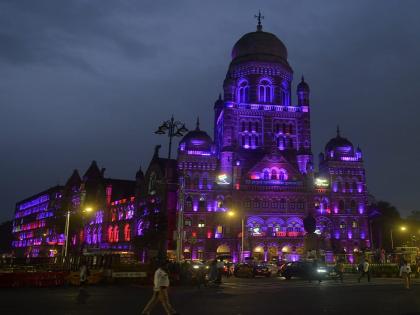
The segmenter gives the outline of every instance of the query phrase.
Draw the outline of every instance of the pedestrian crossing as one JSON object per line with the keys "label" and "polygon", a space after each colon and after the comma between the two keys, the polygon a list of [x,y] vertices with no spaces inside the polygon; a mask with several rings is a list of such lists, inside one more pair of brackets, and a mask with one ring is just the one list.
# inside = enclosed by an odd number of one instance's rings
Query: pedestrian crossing
{"label": "pedestrian crossing", "polygon": [[[371,282],[367,282],[366,277],[359,282],[357,277],[351,277],[349,278],[344,278],[343,282],[332,280],[325,280],[320,283],[316,281],[311,282],[299,279],[286,280],[282,278],[273,278],[268,280],[264,279],[230,279],[222,283],[220,287],[227,290],[246,291],[255,291],[291,289],[295,288],[338,287],[368,286],[379,286],[396,285],[403,286],[403,280],[398,278],[375,278],[371,279]],[[417,279],[412,282],[412,286],[420,283]]]}

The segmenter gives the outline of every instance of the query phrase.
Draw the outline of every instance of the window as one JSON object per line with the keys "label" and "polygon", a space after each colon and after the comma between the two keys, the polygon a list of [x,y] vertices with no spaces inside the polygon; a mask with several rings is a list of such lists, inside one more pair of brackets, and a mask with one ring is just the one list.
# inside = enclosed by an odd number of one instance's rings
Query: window
{"label": "window", "polygon": [[208,181],[207,177],[203,177],[202,182],[202,189],[207,189],[208,187],[207,188],[208,182]]}
{"label": "window", "polygon": [[280,209],[286,209],[286,200],[285,199],[281,199],[280,202]]}
{"label": "window", "polygon": [[126,224],[124,228],[124,240],[126,241],[130,241],[131,237],[131,229],[129,224]]}
{"label": "window", "polygon": [[119,230],[118,226],[115,226],[113,232],[113,236],[114,242],[118,242],[119,240]]}
{"label": "window", "polygon": [[350,205],[351,210],[354,211],[356,210],[356,204],[355,200],[351,200]]}
{"label": "window", "polygon": [[269,171],[268,170],[264,170],[263,175],[264,180],[269,180]]}
{"label": "window", "polygon": [[191,196],[188,196],[185,201],[185,207],[187,211],[191,211],[192,209],[192,200]]}
{"label": "window", "polygon": [[199,229],[200,228],[204,228],[205,226],[204,220],[200,220],[198,224]]}
{"label": "window", "polygon": [[193,186],[194,188],[198,188],[199,186],[199,176],[197,176],[199,175],[195,176],[193,182]]}
{"label": "window", "polygon": [[206,202],[204,197],[202,195],[199,200],[199,210],[203,211],[204,209],[205,211]]}
{"label": "window", "polygon": [[339,210],[342,211],[343,211],[345,206],[344,207],[344,202],[345,201],[341,200],[339,202]]}
{"label": "window", "polygon": [[259,101],[262,102],[267,103],[272,102],[272,87],[271,82],[268,82],[270,81],[263,79],[265,80],[261,80],[259,86]]}
{"label": "window", "polygon": [[341,221],[340,224],[340,226],[339,226],[341,230],[344,230],[346,227],[346,225],[344,221]]}
{"label": "window", "polygon": [[190,218],[185,218],[184,223],[185,226],[191,227],[192,225],[192,219]]}
{"label": "window", "polygon": [[248,99],[249,89],[247,81],[244,80],[239,84],[238,91],[237,101],[240,103],[244,103],[248,102]]}
{"label": "window", "polygon": [[358,227],[358,225],[357,221],[353,220],[352,223],[352,228],[354,228],[354,229]]}
{"label": "window", "polygon": [[108,240],[109,242],[113,242],[113,229],[111,225],[108,229]]}
{"label": "window", "polygon": [[137,224],[137,234],[138,236],[142,236],[143,234],[143,221],[139,221]]}
{"label": "window", "polygon": [[294,128],[292,124],[289,124],[289,133],[292,134],[294,133]]}
{"label": "window", "polygon": [[276,170],[274,168],[271,172],[271,180],[277,180],[278,179]]}
{"label": "window", "polygon": [[286,171],[282,169],[281,171],[280,169],[279,176],[279,180],[283,181],[287,180],[287,175]]}

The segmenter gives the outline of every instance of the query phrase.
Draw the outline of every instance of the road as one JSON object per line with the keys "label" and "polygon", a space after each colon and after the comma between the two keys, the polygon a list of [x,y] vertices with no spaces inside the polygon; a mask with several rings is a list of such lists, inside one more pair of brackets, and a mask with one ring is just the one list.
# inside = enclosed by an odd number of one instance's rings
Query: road
{"label": "road", "polygon": [[[282,278],[228,279],[218,288],[175,287],[171,289],[170,294],[173,306],[183,315],[215,315],[288,314],[365,314],[420,315],[420,281],[415,280],[411,290],[404,289],[401,279],[373,279],[371,283],[367,283],[365,278],[360,284],[355,277],[346,278],[344,284],[332,281],[325,281],[320,284],[316,282],[311,283],[301,280],[293,280],[287,281]],[[29,288],[0,290],[0,314],[4,315],[29,314],[53,314],[57,315],[88,314],[108,314],[116,315],[139,314],[151,294],[151,288],[132,285],[115,285],[111,286],[96,286],[88,287],[85,292],[73,287],[66,287],[50,289],[36,289]],[[154,314],[165,314],[160,306],[155,309]]]}

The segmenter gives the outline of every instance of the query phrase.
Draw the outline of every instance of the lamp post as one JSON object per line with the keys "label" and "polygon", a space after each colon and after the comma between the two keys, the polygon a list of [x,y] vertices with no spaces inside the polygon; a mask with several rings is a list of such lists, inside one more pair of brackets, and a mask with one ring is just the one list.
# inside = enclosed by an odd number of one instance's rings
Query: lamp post
{"label": "lamp post", "polygon": [[[241,247],[240,258],[240,262],[243,262],[244,258],[244,229],[245,231],[244,224],[244,216],[241,216]],[[233,217],[236,215],[234,211],[228,211],[227,214],[229,217]]]}
{"label": "lamp post", "polygon": [[[393,229],[392,227],[390,231],[391,244],[391,248],[393,251],[394,247],[393,233]],[[402,226],[401,225],[400,230],[404,232],[405,230],[406,232],[407,228],[406,226]]]}
{"label": "lamp post", "polygon": [[162,134],[167,134],[169,138],[169,142],[168,159],[172,158],[171,157],[172,139],[174,137],[180,137],[184,135],[188,130],[185,126],[185,124],[179,121],[175,121],[173,115],[170,120],[164,121],[158,128],[155,132],[155,134],[164,135]]}
{"label": "lamp post", "polygon": [[[71,211],[67,209],[66,216],[65,233],[65,237],[64,254],[62,254],[63,258],[63,264],[66,260],[68,255],[68,249],[69,233],[70,221]],[[89,213],[93,211],[94,210],[90,207],[86,207],[82,212],[85,212]]]}

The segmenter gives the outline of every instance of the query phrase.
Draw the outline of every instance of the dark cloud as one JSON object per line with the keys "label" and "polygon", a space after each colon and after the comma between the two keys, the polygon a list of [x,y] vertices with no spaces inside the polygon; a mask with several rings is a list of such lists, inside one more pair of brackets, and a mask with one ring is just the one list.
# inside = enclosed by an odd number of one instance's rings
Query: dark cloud
{"label": "dark cloud", "polygon": [[229,61],[231,47],[241,35],[255,29],[254,13],[260,8],[265,16],[264,29],[278,35],[288,47],[289,61],[298,79],[303,72],[311,87],[313,146],[314,155],[321,151],[339,123],[345,136],[361,146],[365,154],[369,188],[377,197],[391,201],[405,212],[419,208],[416,198],[420,166],[420,127],[418,123],[420,91],[418,84],[420,41],[418,34],[420,21],[417,16],[420,6],[419,1],[361,1],[268,0],[259,2],[243,1],[137,1],[133,0],[13,1],[0,0],[0,136],[2,152],[0,156],[0,195],[3,200],[0,219],[11,217],[14,202],[49,186],[64,182],[74,168],[84,171],[93,158],[108,170],[108,176],[132,178],[140,164],[147,166],[155,143],[166,144],[167,139],[153,135],[154,128],[172,114],[192,126],[198,114],[204,126],[212,135],[213,103],[220,92]]}

